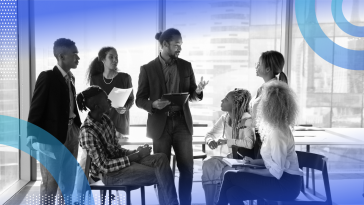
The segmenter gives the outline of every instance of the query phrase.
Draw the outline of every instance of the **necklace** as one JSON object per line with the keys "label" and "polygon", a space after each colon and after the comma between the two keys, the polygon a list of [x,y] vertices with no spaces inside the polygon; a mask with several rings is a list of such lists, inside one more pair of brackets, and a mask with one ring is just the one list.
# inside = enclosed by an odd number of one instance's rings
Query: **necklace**
{"label": "necklace", "polygon": [[113,80],[116,75],[114,75],[111,79],[110,83],[107,83],[105,79],[106,79],[103,74],[103,80],[105,84],[111,84]]}

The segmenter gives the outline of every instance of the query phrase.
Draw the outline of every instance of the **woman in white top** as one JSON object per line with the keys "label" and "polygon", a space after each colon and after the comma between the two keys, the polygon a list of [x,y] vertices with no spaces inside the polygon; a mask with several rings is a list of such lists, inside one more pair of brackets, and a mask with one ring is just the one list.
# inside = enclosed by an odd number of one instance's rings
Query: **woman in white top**
{"label": "woman in white top", "polygon": [[[283,71],[283,69],[285,62],[283,55],[280,52],[271,50],[272,51],[267,51],[262,53],[259,59],[258,63],[256,63],[256,75],[264,80],[264,84],[259,88],[255,97],[252,99],[250,104],[253,123],[253,127],[255,127],[256,146],[261,145],[261,139],[256,126],[256,116],[257,106],[260,100],[261,90],[265,83],[269,82],[273,80],[277,80],[287,83],[287,78]],[[259,152],[254,154],[255,156],[259,155]],[[255,151],[259,151],[258,147]],[[257,157],[260,158],[260,156]]]}
{"label": "woman in white top", "polygon": [[[235,89],[227,94],[225,98],[221,102],[221,110],[226,112],[226,114],[222,115],[210,131],[206,134],[205,141],[211,149],[215,149],[221,144],[220,148],[227,147],[223,144],[226,144],[230,153],[231,153],[231,146],[234,145],[248,149],[252,149],[254,142],[254,131],[250,114],[248,112],[251,95],[246,89]],[[202,182],[205,193],[206,200],[206,204],[213,204],[217,201],[218,195],[221,185],[222,178],[224,173],[231,168],[222,161],[223,156],[214,156],[204,161],[202,168],[203,169]],[[225,153],[225,156],[232,157],[232,154]],[[240,123],[244,126],[237,127]]]}
{"label": "woman in white top", "polygon": [[261,155],[262,159],[253,159],[246,157],[244,159],[247,163],[259,165],[265,165],[266,169],[253,169],[245,167],[241,167],[236,171],[230,171],[225,174],[219,198],[218,205],[223,205],[228,204],[233,205],[244,204],[242,201],[256,199],[281,200],[294,200],[299,194],[303,175],[301,170],[299,169],[294,140],[290,127],[293,126],[298,113],[298,106],[296,101],[294,92],[289,88],[287,84],[279,81],[271,81],[264,84],[261,95],[261,98],[257,108],[257,126],[262,139]]}

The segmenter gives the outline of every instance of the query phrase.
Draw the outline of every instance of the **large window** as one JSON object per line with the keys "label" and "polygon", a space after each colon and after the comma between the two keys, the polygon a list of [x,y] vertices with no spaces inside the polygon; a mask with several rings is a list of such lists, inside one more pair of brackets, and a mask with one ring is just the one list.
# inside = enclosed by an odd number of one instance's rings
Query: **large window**
{"label": "large window", "polygon": [[[363,127],[363,71],[354,71],[338,67],[326,61],[316,54],[307,44],[301,33],[297,22],[295,10],[293,5],[292,41],[290,65],[290,85],[298,94],[301,113],[300,120],[300,124],[311,124],[321,127]],[[341,30],[335,22],[331,13],[331,0],[316,1],[316,10],[317,18],[321,28],[327,36],[337,44],[345,48],[356,50],[364,50],[364,39],[350,36]],[[359,26],[364,26],[364,15],[362,11],[364,10],[364,2],[357,0],[348,0],[343,2],[343,11],[345,18],[353,24]],[[338,58],[340,54],[333,52],[332,54],[334,59]],[[312,36],[318,40],[324,36],[322,36]],[[308,23],[302,26],[310,26]]]}
{"label": "large window", "polygon": [[[79,53],[80,60],[77,69],[71,69],[76,79],[76,92],[80,92],[89,86],[86,82],[86,72],[88,67],[94,58],[98,56],[98,51],[103,47],[108,46],[116,47],[119,57],[118,67],[119,71],[127,73],[131,76],[132,80],[134,95],[135,96],[138,86],[138,79],[140,66],[147,63],[156,57],[156,42],[154,38],[157,28],[157,18],[158,0],[137,1],[131,0],[106,1],[102,0],[90,1],[52,1],[34,0],[35,4],[35,38],[36,60],[36,77],[44,70],[53,69],[57,62],[53,54],[53,44],[56,39],[61,38],[69,38],[76,42]],[[146,124],[147,112],[138,108],[134,105],[130,112],[130,116],[131,124]],[[88,112],[80,112],[82,123]],[[38,179],[40,179],[39,167],[38,169]]]}
{"label": "large window", "polygon": [[[363,127],[363,71],[354,71],[338,67],[326,61],[316,54],[314,50],[308,45],[302,35],[297,22],[295,10],[294,4],[292,10],[293,12],[291,49],[289,65],[290,75],[289,74],[290,85],[295,91],[299,99],[300,113],[299,124],[310,124],[320,127],[353,127],[351,128]],[[311,146],[311,152],[322,154],[329,158],[329,172],[362,172],[363,166],[362,155],[363,157],[363,146],[342,146]],[[321,28],[326,35],[337,44],[345,48],[356,50],[364,50],[364,39],[360,38],[352,37],[342,31],[335,22],[331,13],[331,0],[321,0],[316,2],[316,15]],[[346,19],[355,25],[364,26],[364,17],[363,12],[358,12],[364,10],[364,2],[357,0],[347,0],[343,2],[343,12]],[[311,37],[315,38],[315,43],[325,36],[316,36],[312,30]],[[334,59],[338,59],[341,55],[333,51],[332,55]],[[308,16],[311,13],[306,10],[305,12]],[[310,26],[309,22],[302,26]]]}
{"label": "large window", "polygon": [[191,103],[191,110],[193,117],[195,123],[203,123],[211,126],[218,118],[222,113],[220,110],[221,101],[229,91],[235,88],[245,88],[249,90],[254,97],[256,91],[263,82],[262,78],[256,77],[255,64],[259,59],[261,53],[268,50],[281,50],[282,17],[283,0],[262,0],[216,1],[212,0],[204,1],[189,1],[167,0],[166,15],[166,28],[172,27],[177,28],[181,31],[183,40],[182,51],[180,57],[191,62],[194,70],[197,82],[198,83],[202,75],[209,82],[204,92],[204,98],[201,102],[195,103]]}
{"label": "large window", "polygon": [[[19,118],[19,97],[18,74],[18,49],[17,18],[17,1],[11,0],[0,1],[0,75],[0,115],[8,116],[16,118]],[[1,144],[1,141],[13,142],[12,143],[14,147],[18,147],[18,138],[10,139],[5,139],[5,137],[18,135],[18,133],[13,134],[4,132],[7,122],[1,121],[0,125],[0,194],[19,179],[19,153],[18,149]],[[16,132],[18,125],[11,125],[15,127]]]}
{"label": "large window", "polygon": [[[55,40],[62,37],[69,38],[76,42],[79,52],[80,62],[77,68],[72,70],[76,80],[76,91],[80,92],[88,86],[85,80],[86,71],[91,62],[97,55],[99,50],[103,47],[108,46],[116,47],[119,57],[118,69],[122,72],[126,72],[131,76],[135,95],[137,90],[140,66],[147,63],[156,57],[156,42],[154,38],[157,28],[157,10],[158,0],[136,1],[128,1],[124,0],[116,1],[49,1],[35,0],[35,34],[36,56],[36,77],[41,71],[52,69],[56,64],[56,60],[53,54],[53,44]],[[131,110],[131,124],[146,124],[147,112],[138,108],[134,105]],[[86,113],[80,113],[82,121],[85,117]]]}

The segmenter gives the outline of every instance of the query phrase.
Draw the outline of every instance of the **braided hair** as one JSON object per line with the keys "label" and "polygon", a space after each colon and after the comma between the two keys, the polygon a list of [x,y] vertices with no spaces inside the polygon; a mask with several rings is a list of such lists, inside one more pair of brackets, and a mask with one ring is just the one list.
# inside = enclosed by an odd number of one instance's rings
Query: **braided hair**
{"label": "braided hair", "polygon": [[100,94],[101,93],[105,93],[106,96],[107,94],[101,87],[94,85],[92,86],[91,86],[85,90],[79,93],[76,98],[77,104],[81,112],[83,111],[87,111],[87,107],[91,111],[90,99]]}
{"label": "braided hair", "polygon": [[232,112],[232,116],[230,116],[230,117],[232,121],[232,138],[234,139],[238,139],[239,137],[239,126],[238,126],[242,117],[245,112],[249,112],[249,104],[252,97],[249,91],[244,89],[243,89],[236,88],[228,94],[232,94],[234,103],[233,105]]}

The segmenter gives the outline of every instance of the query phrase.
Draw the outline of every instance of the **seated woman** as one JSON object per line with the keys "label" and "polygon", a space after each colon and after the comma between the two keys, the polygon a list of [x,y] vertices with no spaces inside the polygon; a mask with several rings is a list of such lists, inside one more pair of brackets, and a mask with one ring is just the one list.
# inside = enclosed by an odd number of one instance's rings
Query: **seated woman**
{"label": "seated woman", "polygon": [[299,195],[302,181],[301,177],[303,174],[298,165],[298,159],[295,150],[295,145],[294,138],[291,131],[291,126],[293,126],[298,113],[298,106],[296,101],[294,92],[289,88],[287,84],[280,81],[271,81],[264,84],[262,91],[261,98],[257,108],[257,124],[258,130],[262,138],[262,146],[260,151],[262,158],[254,160],[248,157],[243,158],[247,163],[265,165],[266,169],[253,169],[245,167],[241,167],[236,171],[230,171],[225,173],[218,202],[217,205],[224,205],[229,204],[233,205],[244,204],[243,201],[257,199],[280,200],[293,200]]}
{"label": "seated woman", "polygon": [[[226,112],[226,114],[222,115],[212,128],[210,132],[208,132],[205,138],[206,144],[212,149],[216,149],[220,145],[227,144],[228,147],[231,153],[231,146],[234,145],[248,149],[252,149],[254,142],[254,135],[251,117],[248,112],[251,95],[248,90],[240,89],[235,89],[227,94],[225,98],[222,101],[221,106],[221,110]],[[224,172],[231,168],[223,162],[221,156],[216,156],[204,161],[202,169],[203,169],[202,181],[204,190],[205,190],[206,204],[215,204]],[[239,129],[238,126],[239,123],[244,124],[243,128]],[[227,156],[232,158],[231,154]]]}

